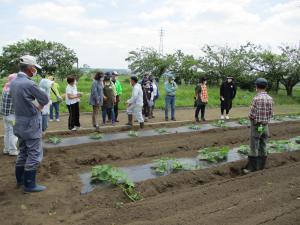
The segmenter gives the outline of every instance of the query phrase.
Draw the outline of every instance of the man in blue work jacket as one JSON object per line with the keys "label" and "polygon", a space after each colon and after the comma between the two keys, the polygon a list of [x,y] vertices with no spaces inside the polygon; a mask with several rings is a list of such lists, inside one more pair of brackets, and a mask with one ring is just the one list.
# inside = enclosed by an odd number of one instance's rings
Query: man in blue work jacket
{"label": "man in blue work jacket", "polygon": [[24,193],[45,191],[46,187],[36,184],[36,177],[37,169],[43,157],[42,140],[42,118],[41,111],[43,108],[49,101],[47,94],[41,90],[31,79],[33,77],[37,74],[37,68],[41,68],[37,63],[35,57],[28,55],[20,57],[20,66],[19,64],[20,71],[17,75],[17,77],[11,84],[10,92],[15,110],[15,114],[16,120],[14,128],[14,133],[19,139],[19,150],[20,152],[17,158],[15,172],[18,187],[24,184]]}

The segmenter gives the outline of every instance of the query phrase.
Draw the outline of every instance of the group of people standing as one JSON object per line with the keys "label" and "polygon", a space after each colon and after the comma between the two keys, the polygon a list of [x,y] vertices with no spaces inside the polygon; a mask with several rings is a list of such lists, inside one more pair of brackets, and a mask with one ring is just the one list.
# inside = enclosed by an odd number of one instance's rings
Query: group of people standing
{"label": "group of people standing", "polygon": [[[51,112],[51,106],[57,109],[54,103],[62,101],[53,78],[43,78],[38,87],[32,79],[37,73],[37,68],[42,68],[37,64],[35,56],[26,55],[20,58],[19,72],[8,76],[8,80],[3,89],[0,107],[0,111],[3,116],[5,130],[4,145],[4,154],[14,155],[18,155],[15,166],[15,172],[17,187],[24,186],[23,191],[27,193],[44,191],[47,187],[36,184],[37,169],[43,157],[42,138],[42,134],[46,127],[43,123]],[[243,169],[245,173],[251,172],[265,168],[267,157],[266,146],[269,134],[268,124],[273,114],[273,99],[267,94],[266,90],[268,83],[266,79],[260,78],[255,82],[257,94],[254,98],[251,105],[249,117],[251,121],[251,150],[249,154],[247,166]],[[102,107],[102,121],[105,125],[106,119],[106,114],[108,114],[111,123],[117,122],[118,114],[118,105],[122,91],[122,87],[116,78],[118,73],[108,74],[104,74],[100,72],[95,75],[91,90],[90,103],[93,107],[93,124],[97,129],[97,117],[100,106]],[[152,116],[151,110],[158,95],[158,91],[155,87],[155,84],[150,76],[146,76],[140,84],[136,76],[132,76],[130,79],[132,90],[131,98],[126,101],[127,105],[128,125],[133,125],[133,115],[139,123],[142,129],[144,126],[144,121],[143,114],[148,117]],[[66,101],[70,115],[69,118],[69,129],[73,130],[80,127],[79,116],[79,103],[82,93],[77,92],[76,79],[71,76],[67,78],[68,85],[66,89]],[[222,84],[220,89],[221,111],[221,118],[229,119],[229,112],[232,106],[232,101],[236,94],[236,88],[233,82],[232,77],[228,77],[226,81]],[[195,89],[195,105],[196,109],[195,116],[196,120],[199,121],[199,113],[201,110],[201,120],[205,122],[205,107],[208,102],[208,96],[206,84],[206,79],[202,77]],[[168,107],[171,106],[171,120],[175,120],[175,94],[177,86],[172,76],[168,76],[168,80],[165,84],[166,95],[165,98],[165,119],[168,120]],[[56,120],[59,120],[59,115],[56,113]]]}

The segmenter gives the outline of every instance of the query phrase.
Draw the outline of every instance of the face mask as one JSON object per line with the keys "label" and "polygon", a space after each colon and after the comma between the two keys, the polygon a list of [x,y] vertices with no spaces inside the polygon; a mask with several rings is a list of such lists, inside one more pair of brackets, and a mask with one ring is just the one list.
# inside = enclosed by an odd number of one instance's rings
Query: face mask
{"label": "face mask", "polygon": [[34,70],[34,72],[32,72],[32,71],[31,69],[32,77],[33,77],[37,75],[37,71],[36,68],[32,67]]}

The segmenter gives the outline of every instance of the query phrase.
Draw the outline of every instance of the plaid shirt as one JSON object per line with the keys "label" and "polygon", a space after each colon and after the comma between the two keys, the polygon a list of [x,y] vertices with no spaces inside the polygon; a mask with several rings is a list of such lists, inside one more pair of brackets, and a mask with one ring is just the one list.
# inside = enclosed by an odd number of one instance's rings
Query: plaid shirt
{"label": "plaid shirt", "polygon": [[3,91],[0,104],[0,112],[3,116],[7,116],[13,114],[14,114],[14,110],[12,100],[11,94],[10,96],[9,92]]}
{"label": "plaid shirt", "polygon": [[273,115],[273,99],[265,92],[260,92],[254,97],[250,110],[249,118],[255,122],[255,123],[268,124]]}
{"label": "plaid shirt", "polygon": [[201,84],[201,91],[202,89],[201,94],[201,101],[205,103],[208,103],[208,97],[207,86],[205,84]]}

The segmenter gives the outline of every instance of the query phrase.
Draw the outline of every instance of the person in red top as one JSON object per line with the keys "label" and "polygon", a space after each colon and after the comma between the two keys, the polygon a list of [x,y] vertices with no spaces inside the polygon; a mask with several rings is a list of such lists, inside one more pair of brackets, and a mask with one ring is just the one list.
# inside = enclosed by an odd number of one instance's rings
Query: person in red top
{"label": "person in red top", "polygon": [[256,87],[257,95],[253,99],[250,109],[249,117],[251,122],[251,126],[250,149],[251,149],[248,156],[248,163],[244,171],[246,173],[264,169],[266,164],[267,156],[267,150],[266,148],[269,135],[269,131],[268,124],[273,115],[273,101],[272,97],[267,94],[266,90],[268,83],[266,79],[262,78],[258,78],[255,83]]}

